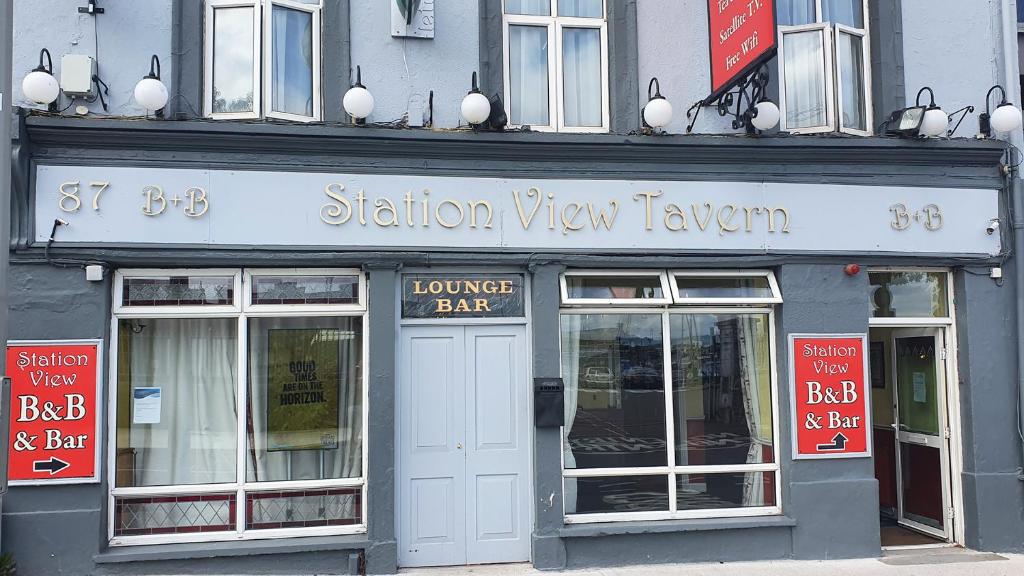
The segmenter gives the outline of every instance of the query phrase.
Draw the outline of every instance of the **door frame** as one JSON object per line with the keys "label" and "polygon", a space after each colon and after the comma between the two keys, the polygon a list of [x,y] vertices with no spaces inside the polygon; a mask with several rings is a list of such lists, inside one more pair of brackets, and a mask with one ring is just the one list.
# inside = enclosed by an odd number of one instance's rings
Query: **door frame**
{"label": "door frame", "polygon": [[[397,322],[395,337],[395,416],[397,433],[399,371],[403,353],[401,332],[405,327],[424,326],[448,326],[457,327],[480,326],[523,326],[525,334],[525,352],[528,360],[525,367],[525,374],[528,388],[526,424],[528,429],[527,451],[526,490],[524,501],[528,504],[527,516],[530,533],[530,557],[528,562],[532,563],[534,558],[532,534],[536,526],[536,508],[533,504],[535,478],[535,437],[533,392],[532,387],[534,368],[532,360],[533,356],[532,311],[531,301],[532,279],[528,270],[512,267],[468,267],[447,266],[432,268],[417,267],[403,268],[396,273],[395,294],[395,311]],[[524,317],[433,319],[406,319],[402,318],[403,278],[407,274],[524,274]],[[393,457],[396,481],[400,477],[401,439],[396,432]],[[401,511],[399,504],[399,488],[396,484],[394,496],[395,534],[397,540]]]}
{"label": "door frame", "polygon": [[949,544],[964,546],[966,540],[963,487],[962,475],[963,471],[963,454],[961,406],[961,397],[959,386],[957,325],[954,292],[954,273],[947,268],[895,266],[897,267],[872,267],[867,272],[925,272],[942,273],[946,275],[948,317],[937,318],[910,318],[906,317],[884,318],[869,317],[869,328],[940,328],[946,344],[945,375],[946,422],[950,430],[949,447],[948,451],[950,487],[950,502],[954,512],[953,524]]}

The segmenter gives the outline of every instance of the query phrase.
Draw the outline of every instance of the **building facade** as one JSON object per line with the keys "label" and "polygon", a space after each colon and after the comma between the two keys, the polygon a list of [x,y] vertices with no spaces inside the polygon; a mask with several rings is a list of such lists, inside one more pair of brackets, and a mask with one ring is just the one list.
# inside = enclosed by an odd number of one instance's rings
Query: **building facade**
{"label": "building facade", "polygon": [[[1015,2],[993,0],[972,11],[948,0],[782,0],[747,3],[744,14],[711,34],[709,10],[724,13],[730,1],[473,0],[356,3],[343,0],[14,1],[16,104],[11,243],[9,376],[33,386],[33,369],[89,367],[96,379],[91,397],[50,406],[16,387],[4,425],[12,429],[11,479],[19,462],[28,469],[3,498],[1,545],[25,574],[270,573],[388,574],[400,567],[529,562],[542,570],[649,563],[878,556],[884,546],[949,544],[989,551],[1024,550],[1015,228],[1020,129],[976,139],[980,112],[1020,96]],[[758,95],[720,108],[710,101],[714,47],[745,33],[762,5],[775,16],[771,34],[744,38],[775,45],[750,72]],[[896,136],[889,117],[930,98],[949,113],[970,105],[935,137]],[[17,90],[25,75],[44,63],[45,47],[61,89],[50,109]],[[809,391],[796,372],[804,364],[819,372],[859,370],[849,389]],[[803,458],[800,435],[821,428],[836,442],[817,449],[850,457]],[[373,95],[364,121],[351,118],[342,102],[356,83]],[[135,85],[146,75],[160,79],[169,96],[158,114]],[[492,104],[479,125],[469,126],[466,98],[476,82]],[[762,132],[747,111],[767,100],[777,105],[779,121]],[[663,122],[642,113],[656,88],[675,108]],[[806,405],[857,404],[861,420],[830,411],[808,420]],[[853,338],[855,346],[798,347],[800,337]],[[67,430],[88,409],[97,427],[74,437]],[[83,455],[93,466],[83,474],[67,462]],[[66,346],[92,346],[92,356],[73,355]],[[39,423],[36,439],[17,431]]]}

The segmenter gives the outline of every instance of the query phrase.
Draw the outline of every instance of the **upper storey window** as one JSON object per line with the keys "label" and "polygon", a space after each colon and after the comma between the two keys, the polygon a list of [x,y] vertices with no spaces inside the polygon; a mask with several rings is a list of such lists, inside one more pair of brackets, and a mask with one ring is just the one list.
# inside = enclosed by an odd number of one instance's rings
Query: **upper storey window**
{"label": "upper storey window", "polygon": [[860,135],[870,135],[872,129],[868,13],[866,0],[782,0],[778,5],[779,39],[780,93],[783,129],[793,133],[843,132]]}
{"label": "upper storey window", "polygon": [[604,0],[504,0],[504,15],[503,22],[505,99],[508,105],[511,124],[540,130],[570,132],[603,132],[609,130],[608,85],[608,49],[606,8]]}
{"label": "upper storey window", "polygon": [[223,119],[246,119],[268,117],[300,121],[321,120],[321,96],[320,92],[321,0],[207,0],[205,12],[205,114],[209,117]]}

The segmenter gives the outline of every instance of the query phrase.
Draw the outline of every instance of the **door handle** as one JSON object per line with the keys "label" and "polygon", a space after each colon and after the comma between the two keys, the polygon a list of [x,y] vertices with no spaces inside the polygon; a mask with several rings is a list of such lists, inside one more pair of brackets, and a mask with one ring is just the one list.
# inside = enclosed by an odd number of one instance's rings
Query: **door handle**
{"label": "door handle", "polygon": [[898,427],[896,423],[892,423],[894,424],[890,424],[890,427],[895,430],[898,430]]}
{"label": "door handle", "polygon": [[460,450],[463,448],[463,444],[460,442],[458,442],[457,445],[457,449]]}

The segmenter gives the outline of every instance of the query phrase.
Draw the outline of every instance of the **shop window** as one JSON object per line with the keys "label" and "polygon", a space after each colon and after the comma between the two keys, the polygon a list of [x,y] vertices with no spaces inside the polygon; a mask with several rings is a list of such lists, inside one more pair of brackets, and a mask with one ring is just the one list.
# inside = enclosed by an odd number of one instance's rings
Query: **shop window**
{"label": "shop window", "polygon": [[312,121],[321,119],[320,68],[321,30],[321,0],[207,0],[205,12],[205,107],[207,116],[220,119],[247,119],[265,117],[299,121]]}
{"label": "shop window", "polygon": [[[565,424],[563,428],[563,485],[566,522],[585,522],[780,514],[773,314],[772,303],[781,301],[774,275],[768,272],[664,272],[654,273],[567,272],[564,277],[561,335],[562,375],[565,385]],[[598,304],[572,298],[571,286],[583,277],[589,290],[634,290],[621,300],[602,298]],[[664,303],[655,298],[657,286],[673,286]],[[638,284],[651,298],[636,298]]]}
{"label": "shop window", "polygon": [[115,303],[114,412],[111,418],[113,461],[109,535],[113,545],[337,534],[365,531],[365,289],[361,273],[329,270],[180,271],[141,270],[119,272],[115,279]]}
{"label": "shop window", "polygon": [[609,129],[608,49],[606,8],[604,0],[504,0],[503,8],[505,101],[509,110],[510,124],[514,126],[529,126],[536,130],[571,132],[603,132]]}
{"label": "shop window", "polygon": [[784,0],[778,3],[780,100],[782,115],[782,129],[794,133],[842,132],[859,135],[871,135],[872,125],[868,16],[867,0]]}
{"label": "shop window", "polygon": [[599,272],[581,271],[564,274],[561,279],[562,295],[563,302],[567,304],[600,304],[609,302],[624,303],[635,302],[653,304],[666,304],[670,302],[670,291],[664,274],[659,272],[621,272],[607,271]]}
{"label": "shop window", "polygon": [[869,273],[869,281],[871,286],[870,313],[873,318],[949,318],[948,272],[942,271],[910,270],[900,271],[874,271]]}

